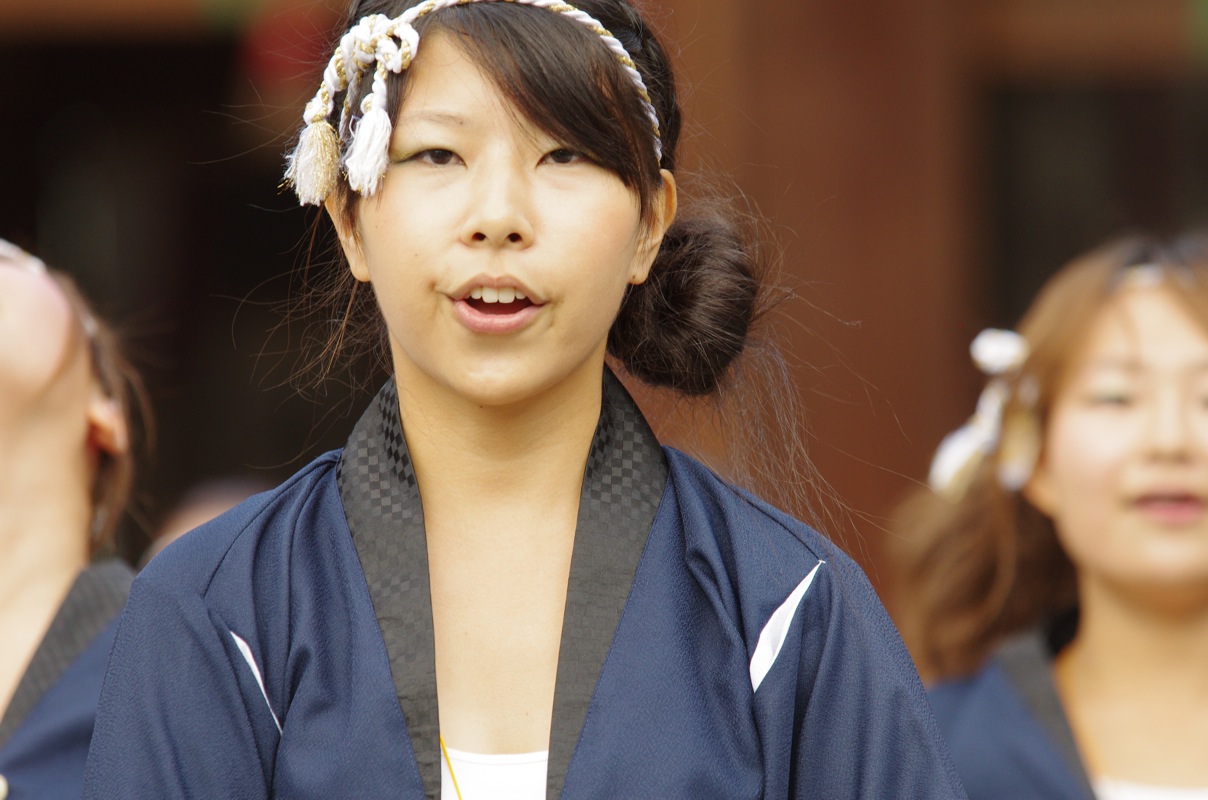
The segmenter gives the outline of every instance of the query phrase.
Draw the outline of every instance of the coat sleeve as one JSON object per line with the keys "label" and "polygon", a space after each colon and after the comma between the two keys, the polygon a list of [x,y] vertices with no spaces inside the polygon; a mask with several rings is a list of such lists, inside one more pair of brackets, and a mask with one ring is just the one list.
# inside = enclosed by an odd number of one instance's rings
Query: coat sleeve
{"label": "coat sleeve", "polygon": [[257,678],[230,629],[207,608],[201,596],[142,579],[136,581],[120,622],[101,695],[86,771],[84,799],[137,798],[267,798],[270,794],[273,763],[280,731]]}
{"label": "coat sleeve", "polygon": [[755,694],[756,712],[765,746],[765,757],[783,766],[769,771],[766,798],[861,798],[867,800],[897,798],[958,800],[966,797],[937,727],[916,670],[884,608],[859,568],[842,554],[832,553],[798,608],[790,634],[783,651]]}

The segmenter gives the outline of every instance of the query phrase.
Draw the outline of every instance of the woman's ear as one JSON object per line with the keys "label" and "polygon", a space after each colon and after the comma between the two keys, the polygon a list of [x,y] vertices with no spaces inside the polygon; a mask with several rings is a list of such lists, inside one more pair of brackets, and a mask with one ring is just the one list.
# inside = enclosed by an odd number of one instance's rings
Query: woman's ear
{"label": "woman's ear", "polygon": [[100,387],[93,387],[87,410],[88,432],[88,442],[100,451],[116,456],[126,453],[130,447],[128,426],[118,402],[104,394]]}
{"label": "woman's ear", "polygon": [[644,227],[634,261],[634,268],[630,278],[630,284],[640,284],[645,282],[661,245],[664,235],[674,221],[678,206],[677,188],[674,176],[669,170],[661,170],[662,182],[653,199],[651,221]]}
{"label": "woman's ear", "polygon": [[353,276],[360,282],[369,282],[371,278],[358,235],[355,228],[348,225],[343,212],[342,205],[335,197],[334,193],[324,201],[325,209],[335,229]]}

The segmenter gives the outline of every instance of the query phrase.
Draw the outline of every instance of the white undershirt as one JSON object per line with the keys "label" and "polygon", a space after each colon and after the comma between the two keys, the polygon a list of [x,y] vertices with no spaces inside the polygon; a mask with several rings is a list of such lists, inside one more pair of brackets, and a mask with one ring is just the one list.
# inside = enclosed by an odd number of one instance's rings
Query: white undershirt
{"label": "white undershirt", "polygon": [[[548,751],[514,754],[478,754],[447,748],[448,755],[462,800],[544,800],[546,793]],[[441,800],[458,800],[448,763],[442,757]]]}
{"label": "white undershirt", "polygon": [[1096,780],[1094,788],[1098,800],[1208,800],[1208,787],[1190,788],[1134,783],[1107,778]]}

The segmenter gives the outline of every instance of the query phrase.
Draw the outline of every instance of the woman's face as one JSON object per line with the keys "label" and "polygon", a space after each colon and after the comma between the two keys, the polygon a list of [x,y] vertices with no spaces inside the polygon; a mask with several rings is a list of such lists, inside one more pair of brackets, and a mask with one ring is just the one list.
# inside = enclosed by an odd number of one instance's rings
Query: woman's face
{"label": "woman's face", "polygon": [[655,202],[656,220],[649,228],[640,223],[638,197],[613,173],[562,147],[507,105],[495,87],[446,35],[434,30],[425,37],[409,73],[406,92],[390,145],[391,164],[376,195],[359,201],[356,231],[339,231],[355,277],[372,283],[388,328],[398,382],[412,393],[431,388],[492,407],[522,402],[576,377],[598,382],[608,333],[628,284],[644,281],[674,207],[674,189],[668,173],[662,202]]}
{"label": "woman's face", "polygon": [[0,409],[6,418],[10,412],[36,401],[63,375],[74,372],[81,336],[75,312],[67,298],[39,261],[20,252],[9,252],[0,250]]}
{"label": "woman's face", "polygon": [[1041,462],[1026,489],[1027,498],[1053,519],[1059,537],[1078,571],[1080,582],[1094,581],[1109,588],[1162,593],[1176,588],[1202,590],[1208,586],[1208,334],[1168,290],[1157,284],[1124,288],[1100,313],[1081,350],[1074,359],[1053,403]]}

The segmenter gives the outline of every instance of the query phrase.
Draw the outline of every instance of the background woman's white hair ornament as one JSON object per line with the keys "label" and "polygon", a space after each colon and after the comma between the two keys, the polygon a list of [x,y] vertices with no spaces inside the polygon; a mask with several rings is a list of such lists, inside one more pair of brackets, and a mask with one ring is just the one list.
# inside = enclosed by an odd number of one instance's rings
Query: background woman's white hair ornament
{"label": "background woman's white hair ornament", "polygon": [[1039,439],[1030,412],[1012,419],[1005,438],[1003,415],[1009,396],[1009,385],[1004,376],[1021,368],[1029,355],[1026,340],[1014,331],[987,328],[975,338],[970,347],[972,358],[982,372],[991,378],[979,398],[974,415],[962,426],[945,437],[934,456],[929,473],[929,484],[936,492],[955,500],[962,496],[979,465],[998,445],[1001,452],[998,480],[1007,491],[1018,491],[1030,477],[1038,451]]}

